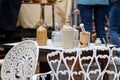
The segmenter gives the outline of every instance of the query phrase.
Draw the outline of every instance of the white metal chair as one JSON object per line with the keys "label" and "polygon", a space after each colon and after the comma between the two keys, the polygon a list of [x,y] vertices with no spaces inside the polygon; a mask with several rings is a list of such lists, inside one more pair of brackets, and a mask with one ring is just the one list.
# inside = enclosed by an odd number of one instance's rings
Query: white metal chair
{"label": "white metal chair", "polygon": [[51,77],[51,79],[49,80],[54,80],[54,76],[52,72],[53,71],[48,71],[48,72],[36,74],[33,75],[31,80],[48,80],[46,79],[49,74]]}
{"label": "white metal chair", "polygon": [[112,76],[111,78],[110,76],[111,80],[120,80],[120,57],[119,57],[115,55],[114,54],[118,52],[120,53],[120,48],[117,48],[115,47],[110,50],[111,51],[110,54],[111,54],[110,57],[110,64],[109,62],[110,67],[109,65],[109,70],[108,70],[105,72]]}
{"label": "white metal chair", "polygon": [[[59,80],[57,76],[59,75],[55,73],[58,73],[59,67],[60,69],[61,59],[60,61],[61,57],[61,53],[63,52],[59,51],[55,51],[55,52],[48,53],[47,60],[50,66],[51,70],[51,71],[43,73],[40,73],[33,75],[32,80],[38,80],[42,79],[43,80],[48,80],[46,79],[47,75],[50,75],[51,76],[51,80],[57,80],[55,79]],[[57,57],[56,58],[56,56],[57,56]],[[51,59],[50,60],[50,58],[51,58]]]}
{"label": "white metal chair", "polygon": [[[92,48],[94,49],[88,48],[81,48],[79,49],[69,50],[57,51],[50,53],[47,55],[48,64],[49,64],[53,74],[56,80],[76,80],[80,79],[85,80],[103,80],[103,78],[105,74],[108,67],[109,61],[109,50],[110,52],[109,48],[104,48],[106,49],[102,48],[100,49],[99,47],[98,49]],[[104,60],[106,61],[104,66],[105,67],[101,68],[101,62],[104,62],[100,60]],[[82,55],[89,54],[89,53],[87,52],[90,52],[91,55],[89,56],[84,56]],[[107,54],[102,54],[103,51],[107,51]],[[64,69],[60,68],[63,67],[64,67]],[[92,77],[95,76],[94,78]],[[56,68],[55,66],[56,64]],[[97,68],[94,68],[95,67]]]}
{"label": "white metal chair", "polygon": [[[97,47],[98,48],[84,48],[72,49],[68,50],[54,51],[50,53],[48,53],[47,58],[48,63],[51,69],[51,71],[46,74],[52,74],[52,78],[51,80],[83,80],[106,80],[108,78],[110,80],[119,80],[120,74],[120,72],[116,63],[116,59],[119,60],[120,60],[120,58],[116,57],[113,57],[112,53],[116,51],[120,51],[120,48],[113,48],[112,50],[108,47],[101,48]],[[41,74],[38,74],[33,77],[36,77],[32,80],[40,80],[38,79],[34,79],[38,76],[41,76]],[[111,65],[110,61],[112,60],[112,64],[114,69],[109,68]],[[43,73],[44,75],[42,79],[43,80],[45,80],[44,76],[45,78],[46,73]],[[110,77],[107,76],[109,75]]]}
{"label": "white metal chair", "polygon": [[[105,80],[103,79],[105,75],[105,73],[108,67],[109,61],[110,52],[108,51],[110,51],[109,48],[105,47],[107,48],[97,48],[89,49],[91,48],[87,49],[82,49],[78,52],[80,52],[79,57],[79,62],[81,67],[83,78],[83,80]],[[92,54],[89,56],[81,56],[84,54],[88,54],[83,52],[87,52],[85,51],[90,51]],[[87,65],[84,65],[86,62],[83,61],[87,61]]]}
{"label": "white metal chair", "polygon": [[[62,51],[54,51],[50,53],[48,53],[47,58],[48,63],[51,69],[51,71],[43,73],[40,73],[33,75],[32,80],[38,80],[42,79],[43,80],[48,80],[46,78],[48,74],[49,76],[50,74],[51,78],[50,80],[64,80],[64,79],[63,77],[60,78],[63,78],[63,79],[61,79],[58,77],[60,74],[64,74],[66,72],[61,70],[60,71],[60,67],[62,63],[62,56],[61,58],[62,54]],[[65,80],[68,80],[66,78]]]}
{"label": "white metal chair", "polygon": [[9,50],[9,51],[6,55],[4,59],[4,61],[1,68],[1,76],[2,80],[30,80],[33,75],[35,72],[37,64],[39,52],[39,50],[37,45],[34,41],[28,40],[24,41],[23,41],[19,43]]}
{"label": "white metal chair", "polygon": [[[71,50],[56,51],[55,52],[49,53],[47,56],[48,64],[49,64],[54,76],[56,80],[64,80],[62,79],[67,80],[73,80],[80,79],[83,77],[80,75],[83,75],[84,71],[81,70],[81,66],[82,66],[80,63],[81,58],[79,58],[80,56],[78,55],[82,54],[82,51],[81,50],[73,49]],[[55,67],[56,64],[56,69]]]}
{"label": "white metal chair", "polygon": [[[49,64],[54,76],[56,80],[64,80],[62,79],[66,80],[70,80],[71,78],[71,74],[70,74],[72,70],[71,71],[71,67],[68,66],[71,65],[72,67],[72,64],[68,64],[70,63],[68,62],[74,58],[78,59],[77,58],[76,56],[78,55],[74,55],[74,53],[77,53],[75,51],[77,50],[68,51],[70,50],[64,50],[66,51],[62,50],[64,51],[56,51],[48,54],[47,56],[48,64]],[[69,53],[71,55],[72,55],[72,52],[74,56],[69,56],[72,58],[68,58]],[[75,62],[72,61],[74,65]]]}

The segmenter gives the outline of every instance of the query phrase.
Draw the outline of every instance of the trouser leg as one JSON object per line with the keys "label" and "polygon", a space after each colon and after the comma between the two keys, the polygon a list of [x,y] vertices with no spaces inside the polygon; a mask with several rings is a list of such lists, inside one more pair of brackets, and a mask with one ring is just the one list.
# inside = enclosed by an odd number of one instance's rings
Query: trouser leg
{"label": "trouser leg", "polygon": [[81,22],[84,23],[85,30],[91,33],[90,41],[92,42],[92,25],[93,27],[92,22],[92,6],[86,5],[78,5],[78,9],[80,10]]}
{"label": "trouser leg", "polygon": [[21,2],[21,0],[3,0],[3,7],[2,5],[3,13],[4,13],[3,16],[3,25],[2,23],[3,28],[5,31],[5,42],[13,42],[14,40],[14,36],[16,28],[16,25],[17,21],[20,8]]}
{"label": "trouser leg", "polygon": [[101,40],[103,44],[104,42],[103,41],[103,37],[107,43],[106,33],[105,28],[106,18],[105,17],[107,14],[108,10],[108,6],[106,5],[97,5],[95,6],[94,7],[94,15],[95,19],[94,17],[95,23],[95,29],[97,34],[97,38],[98,36]]}
{"label": "trouser leg", "polygon": [[120,1],[119,1],[115,3],[111,6],[111,10],[109,20],[110,20],[108,28],[109,30],[110,39],[112,43],[113,44],[118,45],[116,46],[120,47]]}

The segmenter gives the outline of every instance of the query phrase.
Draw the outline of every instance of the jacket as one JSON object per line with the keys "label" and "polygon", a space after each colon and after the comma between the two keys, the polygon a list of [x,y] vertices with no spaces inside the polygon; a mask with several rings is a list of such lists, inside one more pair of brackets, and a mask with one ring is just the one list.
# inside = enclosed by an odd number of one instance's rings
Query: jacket
{"label": "jacket", "polygon": [[108,5],[109,4],[109,0],[77,0],[77,4],[86,5]]}

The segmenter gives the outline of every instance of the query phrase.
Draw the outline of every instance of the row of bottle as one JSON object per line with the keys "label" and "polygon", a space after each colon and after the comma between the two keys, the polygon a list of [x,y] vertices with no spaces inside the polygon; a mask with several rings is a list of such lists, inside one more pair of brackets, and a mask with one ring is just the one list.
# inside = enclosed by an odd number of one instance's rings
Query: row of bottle
{"label": "row of bottle", "polygon": [[[90,42],[90,33],[86,31],[85,31],[83,23],[82,25],[81,23],[80,27],[82,30],[83,31],[79,33],[78,29],[77,31],[75,24],[73,27],[70,26],[69,21],[64,25],[63,24],[63,28],[60,30],[57,29],[59,28],[57,23],[55,26],[55,31],[52,32],[52,41],[54,46],[57,47],[62,47],[66,49],[71,49],[77,47],[79,47],[79,43],[80,45],[80,47],[84,47],[88,47],[88,46]],[[39,46],[42,46],[47,45],[47,29],[43,26],[43,22],[44,23],[42,19],[40,21],[40,26],[37,30],[37,42]],[[79,35],[80,37],[80,42],[79,39]]]}
{"label": "row of bottle", "polygon": [[[75,45],[75,48],[78,44],[78,33],[79,33],[75,26],[74,27],[73,29],[69,24],[64,25],[62,30],[60,32],[58,29],[58,24],[56,24],[55,27],[55,31],[52,32],[52,41],[54,45],[54,46],[59,47],[63,46],[63,48],[68,48],[66,49],[70,48],[74,48]],[[47,29],[43,26],[43,22],[44,23],[42,19],[40,21],[40,25],[38,29],[37,30],[37,42],[39,46],[43,46],[47,44]]]}

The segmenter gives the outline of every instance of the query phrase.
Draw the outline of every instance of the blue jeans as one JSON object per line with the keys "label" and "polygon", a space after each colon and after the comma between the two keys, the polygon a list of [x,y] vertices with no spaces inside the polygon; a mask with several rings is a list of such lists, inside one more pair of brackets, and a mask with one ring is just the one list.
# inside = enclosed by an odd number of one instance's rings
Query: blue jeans
{"label": "blue jeans", "polygon": [[106,41],[107,43],[106,33],[104,28],[106,19],[105,20],[105,16],[107,13],[108,9],[108,5],[78,5],[78,9],[80,10],[81,20],[82,23],[84,23],[86,31],[90,32],[91,34],[91,43],[92,41],[92,36],[93,26],[92,22],[93,24],[93,19],[92,18],[94,13],[94,15],[95,29],[97,34],[97,38],[98,36],[101,40],[103,44],[103,37]]}
{"label": "blue jeans", "polygon": [[120,0],[119,1],[112,4],[111,7],[111,8],[109,16],[109,22],[110,20],[108,28],[109,30],[110,39],[112,43],[113,44],[118,46],[116,47],[120,47]]}

